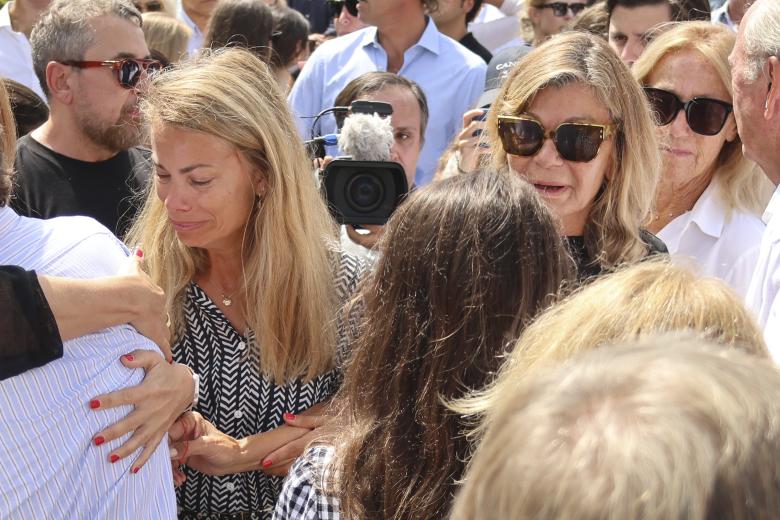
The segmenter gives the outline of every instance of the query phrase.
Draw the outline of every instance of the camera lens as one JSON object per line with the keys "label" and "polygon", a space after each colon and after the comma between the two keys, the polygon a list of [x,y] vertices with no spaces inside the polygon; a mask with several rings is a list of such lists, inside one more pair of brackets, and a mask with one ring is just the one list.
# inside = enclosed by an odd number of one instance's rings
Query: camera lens
{"label": "camera lens", "polygon": [[347,202],[354,210],[362,212],[371,212],[378,208],[382,203],[384,199],[384,186],[375,175],[366,173],[357,173],[348,183],[346,189]]}

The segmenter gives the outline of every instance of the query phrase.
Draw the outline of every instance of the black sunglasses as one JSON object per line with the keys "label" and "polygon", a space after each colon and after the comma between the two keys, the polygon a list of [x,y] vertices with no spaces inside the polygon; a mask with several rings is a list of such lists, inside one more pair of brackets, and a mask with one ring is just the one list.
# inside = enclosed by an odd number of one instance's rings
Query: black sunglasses
{"label": "black sunglasses", "polygon": [[554,16],[559,17],[564,17],[569,9],[571,11],[573,16],[576,16],[587,7],[587,3],[574,3],[568,4],[564,2],[552,2],[554,3],[544,4],[538,7],[541,8],[548,8],[552,9]]}
{"label": "black sunglasses", "polygon": [[717,134],[722,130],[729,115],[733,110],[733,105],[724,101],[703,97],[696,97],[684,103],[673,93],[665,90],[649,87],[644,87],[644,91],[655,114],[658,125],[663,126],[670,124],[676,117],[680,110],[685,110],[687,124],[693,132],[707,136],[712,136]]}
{"label": "black sunglasses", "polygon": [[355,17],[358,16],[357,4],[358,0],[327,0],[331,18],[337,18],[341,13],[342,8],[346,7],[349,14]]}
{"label": "black sunglasses", "polygon": [[141,12],[158,12],[163,11],[164,7],[160,1],[152,0],[145,4],[142,2],[134,2],[135,7]]}
{"label": "black sunglasses", "polygon": [[140,79],[144,70],[151,75],[163,69],[163,65],[160,61],[153,59],[139,59],[125,58],[118,60],[96,61],[63,61],[62,64],[69,66],[80,68],[85,68],[108,67],[113,70],[119,83],[123,88],[130,89],[135,88]]}
{"label": "black sunglasses", "polygon": [[527,117],[498,115],[498,134],[506,153],[519,156],[527,157],[535,155],[541,149],[545,139],[549,138],[553,140],[559,155],[567,161],[580,162],[589,162],[595,158],[603,141],[614,134],[615,126],[589,123],[563,123],[554,130],[547,132],[538,121]]}

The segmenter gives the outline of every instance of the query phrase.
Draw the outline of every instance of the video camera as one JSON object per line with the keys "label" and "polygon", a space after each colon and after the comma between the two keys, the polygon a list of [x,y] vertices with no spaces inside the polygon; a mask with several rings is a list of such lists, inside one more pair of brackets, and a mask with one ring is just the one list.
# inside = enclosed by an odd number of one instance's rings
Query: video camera
{"label": "video camera", "polygon": [[387,102],[355,101],[348,107],[336,107],[328,110],[335,113],[340,134],[322,136],[307,142],[311,151],[315,146],[324,150],[324,146],[334,144],[337,137],[339,146],[346,155],[337,157],[326,166],[321,177],[322,187],[331,213],[339,224],[385,224],[407,193],[409,188],[402,164],[389,160],[394,137],[389,117],[392,113],[392,106]]}

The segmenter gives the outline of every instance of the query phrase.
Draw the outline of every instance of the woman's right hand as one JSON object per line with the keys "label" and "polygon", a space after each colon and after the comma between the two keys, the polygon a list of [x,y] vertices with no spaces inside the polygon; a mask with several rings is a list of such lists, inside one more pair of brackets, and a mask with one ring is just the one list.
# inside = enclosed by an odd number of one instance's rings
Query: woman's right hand
{"label": "woman's right hand", "polygon": [[474,119],[485,114],[485,109],[473,109],[463,114],[463,129],[457,137],[457,153],[459,157],[459,169],[463,172],[470,172],[478,168],[480,157],[486,153],[486,149],[479,146],[479,144],[482,139],[481,135],[485,128],[485,121]]}

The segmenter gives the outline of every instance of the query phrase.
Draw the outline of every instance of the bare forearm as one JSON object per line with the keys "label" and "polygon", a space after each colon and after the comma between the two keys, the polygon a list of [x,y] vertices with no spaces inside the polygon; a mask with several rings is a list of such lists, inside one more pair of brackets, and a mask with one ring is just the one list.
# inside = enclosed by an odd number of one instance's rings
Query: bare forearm
{"label": "bare forearm", "polygon": [[267,456],[283,446],[309,433],[310,430],[303,428],[296,428],[288,426],[282,426],[273,430],[253,435],[239,440],[237,455],[235,462],[232,466],[230,473],[234,473],[250,471],[256,471],[262,469],[262,462]]}
{"label": "bare forearm", "polygon": [[138,303],[133,296],[133,291],[127,290],[127,277],[116,277],[88,280],[38,276],[39,282],[54,316],[62,339],[66,340],[97,331],[104,328],[132,321],[138,314]]}

